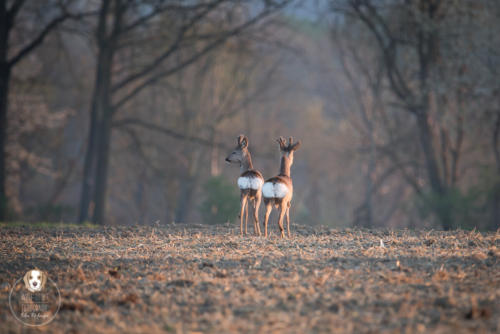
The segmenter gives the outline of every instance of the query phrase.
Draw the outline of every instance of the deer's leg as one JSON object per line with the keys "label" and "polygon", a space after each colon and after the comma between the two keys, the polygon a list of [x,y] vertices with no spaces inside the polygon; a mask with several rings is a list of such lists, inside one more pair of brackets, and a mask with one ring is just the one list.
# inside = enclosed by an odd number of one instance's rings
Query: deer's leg
{"label": "deer's leg", "polygon": [[289,211],[290,207],[288,205],[286,209],[286,213],[285,216],[286,214],[287,227],[288,237],[291,238],[290,226]]}
{"label": "deer's leg", "polygon": [[246,204],[245,217],[245,233],[243,234],[248,235],[247,227],[248,219],[248,212],[250,208],[250,203],[248,203],[252,200],[247,200]]}
{"label": "deer's leg", "polygon": [[252,203],[253,213],[252,217],[253,219],[254,234],[257,235],[257,228],[255,218],[255,211],[256,203],[256,199],[255,197]]}
{"label": "deer's leg", "polygon": [[261,195],[258,194],[255,199],[254,202],[254,223],[255,233],[259,236],[261,236],[261,232],[260,228],[258,215],[261,202]]}
{"label": "deer's leg", "polygon": [[266,203],[266,209],[264,221],[264,234],[267,239],[268,233],[268,224],[269,216],[271,212],[272,208],[272,206],[271,202],[267,202],[269,203]]}
{"label": "deer's leg", "polygon": [[245,210],[246,205],[247,201],[247,197],[246,195],[242,195],[241,198],[240,216],[240,234],[242,237],[243,233],[243,222]]}
{"label": "deer's leg", "polygon": [[286,212],[287,211],[286,204],[282,202],[280,205],[280,210],[279,215],[278,226],[279,224],[280,234],[280,235],[282,239],[285,235],[284,234],[283,219]]}

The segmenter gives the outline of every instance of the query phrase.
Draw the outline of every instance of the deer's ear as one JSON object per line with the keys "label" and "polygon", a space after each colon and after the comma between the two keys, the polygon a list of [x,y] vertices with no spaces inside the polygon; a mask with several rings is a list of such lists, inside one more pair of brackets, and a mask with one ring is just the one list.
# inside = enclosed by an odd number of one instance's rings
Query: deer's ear
{"label": "deer's ear", "polygon": [[242,142],[245,136],[243,135],[239,135],[237,140],[238,146],[241,146],[242,144]]}
{"label": "deer's ear", "polygon": [[238,140],[238,145],[240,148],[244,148],[248,146],[248,138],[244,135],[240,134],[242,135],[239,135]]}
{"label": "deer's ear", "polygon": [[296,151],[301,145],[301,141],[297,141],[296,143],[291,146],[291,151]]}
{"label": "deer's ear", "polygon": [[241,148],[246,148],[248,145],[248,138],[245,136],[243,136],[243,137],[240,144]]}

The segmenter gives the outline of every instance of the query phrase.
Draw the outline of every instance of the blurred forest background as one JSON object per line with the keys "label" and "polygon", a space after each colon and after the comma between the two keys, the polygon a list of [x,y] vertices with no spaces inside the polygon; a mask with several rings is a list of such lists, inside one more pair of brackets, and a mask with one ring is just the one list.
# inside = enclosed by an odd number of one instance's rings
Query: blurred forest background
{"label": "blurred forest background", "polygon": [[223,159],[233,148],[240,133],[248,135],[254,164],[268,178],[279,170],[278,136],[292,136],[303,141],[291,171],[295,187],[292,221],[298,224],[375,227],[498,229],[500,221],[500,1],[494,0],[363,0],[300,1],[284,0],[0,0],[0,220],[81,222],[90,221],[100,224],[142,224],[182,222],[222,223],[236,220],[240,197],[236,185],[239,168],[225,164]]}

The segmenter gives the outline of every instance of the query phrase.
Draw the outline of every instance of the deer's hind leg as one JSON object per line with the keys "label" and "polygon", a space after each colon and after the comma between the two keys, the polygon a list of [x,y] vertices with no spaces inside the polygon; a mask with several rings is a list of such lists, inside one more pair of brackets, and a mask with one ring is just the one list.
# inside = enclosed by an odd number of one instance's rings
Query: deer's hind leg
{"label": "deer's hind leg", "polygon": [[269,216],[271,212],[272,208],[272,204],[270,201],[266,203],[265,202],[266,208],[264,220],[264,235],[267,239],[268,233],[268,226]]}
{"label": "deer's hind leg", "polygon": [[254,217],[254,231],[256,235],[261,236],[261,232],[260,228],[258,215],[261,202],[261,193],[259,192],[254,199],[254,213],[253,211]]}
{"label": "deer's hind leg", "polygon": [[243,234],[248,235],[247,227],[248,221],[248,212],[250,209],[250,200],[247,200],[245,214],[245,228],[244,232],[246,232]]}
{"label": "deer's hind leg", "polygon": [[279,218],[278,223],[280,231],[280,234],[281,238],[284,238],[285,234],[284,233],[283,220],[284,216],[287,211],[288,208],[284,202],[281,202],[280,205]]}
{"label": "deer's hind leg", "polygon": [[288,205],[286,209],[286,213],[285,213],[287,224],[287,228],[288,238],[291,238],[290,225],[290,220],[289,215],[290,205]]}

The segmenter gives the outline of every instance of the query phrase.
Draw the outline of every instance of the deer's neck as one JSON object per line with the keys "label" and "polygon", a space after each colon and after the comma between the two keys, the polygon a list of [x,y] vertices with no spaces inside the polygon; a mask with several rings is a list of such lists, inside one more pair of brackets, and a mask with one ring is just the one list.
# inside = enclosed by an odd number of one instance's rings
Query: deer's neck
{"label": "deer's neck", "polygon": [[240,169],[241,173],[254,168],[253,167],[251,156],[249,152],[246,152],[246,154],[244,154],[243,159],[240,165]]}
{"label": "deer's neck", "polygon": [[291,162],[289,158],[285,156],[284,156],[281,158],[280,171],[279,175],[286,176],[290,177],[290,172]]}

